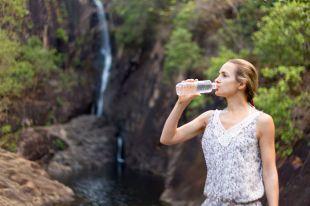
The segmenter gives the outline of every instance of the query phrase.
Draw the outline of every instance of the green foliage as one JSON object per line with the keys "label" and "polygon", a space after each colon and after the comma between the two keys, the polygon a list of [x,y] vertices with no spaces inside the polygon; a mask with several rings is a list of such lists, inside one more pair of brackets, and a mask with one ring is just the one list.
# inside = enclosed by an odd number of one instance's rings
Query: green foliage
{"label": "green foliage", "polygon": [[186,0],[177,1],[175,0],[152,0],[148,1],[134,0],[129,1],[125,0],[112,0],[111,9],[115,16],[116,27],[114,27],[112,31],[115,35],[117,43],[127,46],[142,46],[146,42],[154,37],[157,31],[152,28],[156,28],[160,31],[157,27],[160,23],[175,24],[175,26],[184,28],[188,27],[192,28],[191,22],[193,22],[197,17],[194,12],[195,5],[194,1]]}
{"label": "green foliage", "polygon": [[56,31],[56,38],[64,42],[65,43],[67,43],[69,39],[67,32],[62,28],[58,28]]}
{"label": "green foliage", "polygon": [[199,15],[196,14],[196,3],[193,1],[189,1],[183,6],[182,6],[176,17],[173,21],[174,26],[177,28],[183,28],[191,30],[195,28],[196,24],[194,23],[198,21]]}
{"label": "green foliage", "polygon": [[67,144],[62,140],[58,138],[56,139],[54,139],[52,143],[54,147],[58,150],[63,150],[67,148]]}
{"label": "green foliage", "polygon": [[26,87],[30,86],[32,82],[32,78],[34,77],[34,73],[33,68],[28,62],[17,62],[17,63],[13,65],[6,70],[2,71],[0,71],[0,96],[18,96],[21,91]]}
{"label": "green foliage", "polygon": [[208,68],[204,73],[207,79],[215,79],[218,75],[218,73],[223,64],[227,62],[230,59],[237,58],[241,58],[246,59],[249,55],[249,51],[244,49],[245,50],[241,50],[240,53],[236,53],[231,50],[226,48],[227,47],[222,46],[219,50],[219,54],[217,56],[213,57],[210,58],[210,64]]}
{"label": "green foliage", "polygon": [[60,63],[60,57],[56,52],[56,50],[52,49],[48,49],[44,48],[41,41],[36,37],[30,37],[27,41],[26,45],[25,45],[21,48],[23,49],[21,53],[22,55],[22,60],[29,62],[32,64],[36,72],[40,72],[46,74],[52,71],[55,71]]}
{"label": "green foliage", "polygon": [[20,46],[18,42],[10,40],[8,37],[8,33],[1,29],[0,30],[0,71],[2,71],[9,66],[15,63],[16,62],[16,58],[20,52]]}
{"label": "green foliage", "polygon": [[12,129],[10,124],[6,124],[2,126],[1,129],[2,134],[6,134],[11,132]]}
{"label": "green foliage", "polygon": [[201,51],[197,44],[192,41],[192,35],[187,29],[179,28],[173,31],[169,41],[166,45],[166,54],[165,52],[166,57],[164,66],[165,76],[167,78],[172,74],[177,72],[184,71],[197,67],[201,62]]}
{"label": "green foliage", "polygon": [[112,6],[113,12],[119,17],[121,24],[115,28],[114,33],[115,31],[116,42],[117,42],[123,45],[141,45],[144,39],[144,34],[148,31],[149,27],[155,20],[156,8],[155,1],[149,1],[133,0],[129,1],[125,0],[112,0]]}
{"label": "green foliage", "polygon": [[258,1],[248,0],[243,4],[242,4],[237,8],[236,17],[232,19],[225,19],[222,27],[218,31],[215,36],[216,40],[218,41],[220,45],[222,44],[229,48],[230,48],[237,52],[243,49],[247,48],[251,50],[253,46],[252,37],[253,32],[257,31],[257,22],[263,15],[266,11],[261,7],[270,7],[270,4],[268,4],[264,1]]}
{"label": "green foliage", "polygon": [[2,148],[11,152],[16,152],[17,150],[17,144],[19,140],[20,135],[20,131],[13,133],[7,133],[0,137],[0,148]]}
{"label": "green foliage", "polygon": [[20,32],[22,29],[25,18],[28,13],[28,11],[26,7],[27,1],[25,0],[1,0],[0,5],[0,28],[8,30],[9,33],[14,36],[16,32]]}
{"label": "green foliage", "polygon": [[4,30],[0,30],[0,45],[2,45],[0,48],[0,97],[9,96],[18,96],[21,92],[23,90],[29,87],[33,84],[33,78],[40,73],[41,74],[46,74],[52,70],[56,69],[56,60],[57,58],[54,51],[50,51],[43,48],[40,41],[36,38],[30,38],[25,45],[21,44],[15,40],[11,40],[8,35]]}
{"label": "green foliage", "polygon": [[269,15],[265,16],[259,24],[260,30],[254,34],[253,39],[255,43],[255,51],[259,57],[262,63],[271,66],[281,65],[292,66],[300,66],[305,64],[309,64],[309,60],[307,60],[306,51],[306,42],[309,41],[310,32],[309,13],[310,8],[309,4],[292,1],[284,4],[280,2],[275,4],[271,10]]}
{"label": "green foliage", "polygon": [[17,95],[22,88],[24,84],[29,85],[30,81],[33,76],[32,66],[29,62],[19,61],[20,55],[22,50],[20,45],[17,41],[13,41],[9,39],[7,33],[0,29],[0,45],[3,45],[3,47],[0,47],[0,60],[1,58],[0,65],[0,96],[2,97],[8,95]]}
{"label": "green foliage", "polygon": [[278,154],[283,157],[290,155],[292,151],[292,147],[296,141],[301,137],[300,131],[296,127],[292,120],[292,109],[300,104],[300,100],[306,93],[302,93],[298,95],[291,95],[298,90],[301,79],[301,74],[305,69],[302,67],[290,67],[280,66],[273,69],[266,68],[262,70],[263,77],[268,78],[277,78],[276,84],[273,86],[266,88],[267,87],[262,87],[258,89],[258,96],[254,100],[258,108],[269,114],[273,117],[276,129],[276,146]]}
{"label": "green foliage", "polygon": [[196,5],[195,1],[181,1],[172,6],[173,13],[175,13],[175,17],[173,21],[174,28],[172,31],[169,39],[165,46],[165,51],[164,74],[164,79],[167,80],[171,79],[170,77],[177,73],[184,72],[203,66],[205,62],[202,55],[202,51],[197,44],[193,39],[191,31],[193,31],[198,20],[198,16],[196,10]]}

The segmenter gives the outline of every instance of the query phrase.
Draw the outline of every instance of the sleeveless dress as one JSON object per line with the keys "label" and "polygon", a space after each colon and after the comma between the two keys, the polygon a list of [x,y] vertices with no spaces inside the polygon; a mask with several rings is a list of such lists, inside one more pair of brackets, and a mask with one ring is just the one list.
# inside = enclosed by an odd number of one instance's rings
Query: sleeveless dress
{"label": "sleeveless dress", "polygon": [[207,176],[203,193],[206,198],[202,205],[203,206],[261,206],[260,198],[262,198],[264,194],[264,188],[262,174],[262,165],[257,137],[256,136],[256,124],[260,111],[254,109],[250,114],[238,123],[226,130],[221,123],[219,116],[223,110],[215,110],[203,134],[201,141],[207,169]]}

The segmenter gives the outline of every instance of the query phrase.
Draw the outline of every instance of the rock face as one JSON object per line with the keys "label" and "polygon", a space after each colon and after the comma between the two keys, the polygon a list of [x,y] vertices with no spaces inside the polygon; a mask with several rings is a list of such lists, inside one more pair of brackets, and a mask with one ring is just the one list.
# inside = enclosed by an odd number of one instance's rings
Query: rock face
{"label": "rock face", "polygon": [[117,125],[125,141],[126,153],[126,161],[131,167],[144,170],[152,171],[153,173],[162,174],[166,171],[166,167],[168,162],[162,150],[157,147],[159,140],[161,129],[169,111],[176,100],[176,96],[174,93],[174,88],[170,88],[166,85],[162,85],[162,64],[164,55],[163,52],[163,42],[160,39],[151,46],[150,50],[142,52],[135,52],[127,54],[118,54],[119,58],[114,59],[116,65],[112,68],[106,95],[104,108],[105,114],[110,122]]}
{"label": "rock face", "polygon": [[183,144],[171,147],[175,147],[173,153],[169,156],[170,162],[169,160],[168,170],[166,176],[165,186],[165,190],[161,196],[161,200],[170,203],[171,205],[184,206],[192,205],[193,206],[200,205],[203,201],[203,191],[204,185],[206,178],[206,168],[200,143],[200,138],[195,138]]}
{"label": "rock face", "polygon": [[[104,166],[105,163],[112,162],[115,160],[116,138],[115,139],[116,130],[114,127],[102,124],[96,116],[86,115],[74,119],[66,124],[61,125],[61,124],[48,127],[40,127],[26,130],[21,133],[21,141],[18,147],[18,153],[30,159],[35,160],[43,164],[49,174],[56,179],[64,181],[72,176],[76,175],[85,170],[98,169]],[[56,144],[60,144],[64,146],[63,150],[59,151]],[[56,142],[60,139],[62,143]]]}
{"label": "rock face", "polygon": [[310,150],[308,140],[309,142],[310,135],[308,135],[306,139],[298,142],[295,147],[292,155],[283,162],[278,170],[279,174],[280,184],[280,201],[279,205],[288,206],[294,205],[295,206],[299,206],[310,205],[310,198],[309,200],[310,192]]}
{"label": "rock face", "polygon": [[25,205],[26,202],[28,205],[35,206],[50,205],[66,203],[73,201],[74,194],[72,190],[57,181],[51,179],[49,175],[43,170],[40,165],[34,162],[25,159],[13,153],[8,152],[0,148],[0,169],[1,173],[0,180],[0,206],[10,206]]}

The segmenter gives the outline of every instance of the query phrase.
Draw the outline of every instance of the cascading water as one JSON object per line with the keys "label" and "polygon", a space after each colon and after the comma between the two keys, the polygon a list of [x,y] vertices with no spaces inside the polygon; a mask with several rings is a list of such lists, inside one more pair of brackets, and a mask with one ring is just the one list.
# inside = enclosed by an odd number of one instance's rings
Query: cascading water
{"label": "cascading water", "polygon": [[[98,11],[99,29],[101,32],[101,36],[102,44],[100,50],[100,60],[103,64],[103,68],[101,78],[99,94],[98,96],[96,108],[96,114],[99,118],[103,113],[104,93],[107,86],[112,60],[109,36],[107,22],[103,6],[101,1],[99,0],[93,0],[94,4],[95,4]],[[124,157],[124,152],[122,152],[124,149],[124,142],[122,137],[118,136],[117,137],[117,157],[116,161],[118,165],[118,172],[121,176],[122,168],[121,170],[122,166],[125,162]]]}
{"label": "cascading water", "polygon": [[120,133],[118,136],[117,134],[117,154],[116,158],[117,168],[117,172],[118,176],[122,176],[123,172],[123,170],[125,162],[125,155],[124,148],[125,150],[123,136],[122,137]]}
{"label": "cascading water", "polygon": [[110,40],[108,30],[107,22],[105,12],[101,1],[99,0],[93,0],[93,1],[96,6],[98,10],[99,26],[99,28],[101,32],[101,40],[100,57],[100,61],[103,65],[102,64],[103,70],[102,68],[100,87],[98,98],[96,104],[96,113],[97,117],[102,116],[103,112],[104,97],[104,93],[106,89],[110,72],[111,65],[112,61],[111,49],[110,44]]}

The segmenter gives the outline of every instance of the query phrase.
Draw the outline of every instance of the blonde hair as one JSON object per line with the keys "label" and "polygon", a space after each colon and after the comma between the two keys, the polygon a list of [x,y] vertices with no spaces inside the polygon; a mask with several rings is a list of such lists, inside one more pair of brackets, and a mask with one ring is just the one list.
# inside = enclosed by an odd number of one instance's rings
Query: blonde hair
{"label": "blonde hair", "polygon": [[241,82],[245,82],[246,84],[245,95],[246,93],[247,101],[250,102],[254,107],[254,104],[253,99],[257,91],[258,87],[258,73],[254,65],[247,61],[242,59],[230,59],[228,62],[232,63],[236,65],[236,73],[235,78],[236,76],[236,81]]}

